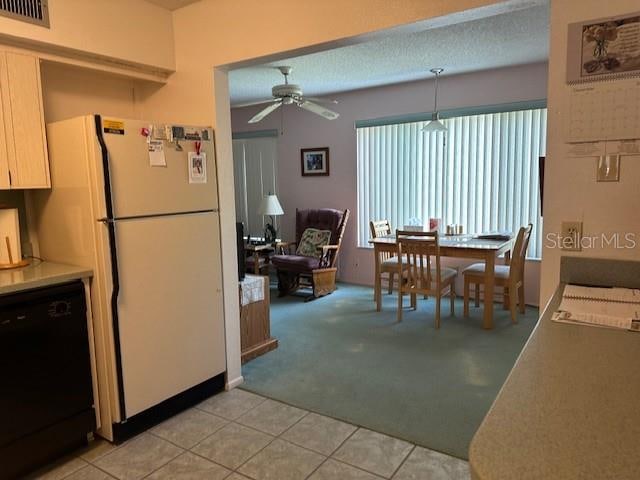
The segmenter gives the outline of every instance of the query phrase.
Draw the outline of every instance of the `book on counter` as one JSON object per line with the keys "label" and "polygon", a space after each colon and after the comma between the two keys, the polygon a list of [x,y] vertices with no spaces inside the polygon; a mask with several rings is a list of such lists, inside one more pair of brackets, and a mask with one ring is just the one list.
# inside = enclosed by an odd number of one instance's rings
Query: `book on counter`
{"label": "book on counter", "polygon": [[614,287],[609,288],[597,287],[588,287],[576,285],[566,285],[563,294],[562,300],[558,310],[552,316],[552,320],[557,322],[577,324],[600,327],[622,329],[640,332],[640,290]]}

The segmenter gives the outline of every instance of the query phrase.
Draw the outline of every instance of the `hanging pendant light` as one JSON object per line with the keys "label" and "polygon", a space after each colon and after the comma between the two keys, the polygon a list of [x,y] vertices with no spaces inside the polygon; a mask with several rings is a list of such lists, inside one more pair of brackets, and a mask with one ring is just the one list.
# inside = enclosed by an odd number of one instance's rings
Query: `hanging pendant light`
{"label": "hanging pendant light", "polygon": [[433,132],[446,132],[447,128],[442,122],[439,117],[438,104],[437,105],[438,87],[438,81],[439,75],[445,70],[441,68],[434,68],[429,71],[435,75],[435,88],[434,107],[434,111],[432,115],[432,119],[426,126],[422,128],[422,131],[430,133]]}

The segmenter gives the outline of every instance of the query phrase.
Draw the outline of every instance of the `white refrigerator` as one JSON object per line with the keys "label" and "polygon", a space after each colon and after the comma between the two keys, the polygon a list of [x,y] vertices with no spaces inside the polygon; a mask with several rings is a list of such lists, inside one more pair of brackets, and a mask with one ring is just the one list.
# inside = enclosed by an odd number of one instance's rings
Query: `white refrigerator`
{"label": "white refrigerator", "polygon": [[220,383],[226,369],[222,293],[221,256],[215,153],[212,130],[202,127],[189,127],[92,115],[48,124],[47,129],[53,189],[34,195],[34,205],[41,256],[46,260],[91,266],[94,270],[91,291],[93,318],[93,334],[100,415],[100,434],[110,439],[119,436],[117,428],[146,414],[147,421],[174,398],[189,394],[190,399]]}

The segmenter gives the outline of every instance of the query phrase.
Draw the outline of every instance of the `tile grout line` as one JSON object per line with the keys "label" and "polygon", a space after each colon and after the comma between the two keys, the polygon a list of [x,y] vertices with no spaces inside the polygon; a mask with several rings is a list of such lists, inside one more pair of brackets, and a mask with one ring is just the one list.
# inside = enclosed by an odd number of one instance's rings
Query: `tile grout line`
{"label": "tile grout line", "polygon": [[[307,416],[309,412],[302,409],[299,409],[306,412],[305,414],[287,429],[277,436],[272,436],[272,440],[266,445],[251,456],[244,462],[235,469],[233,471],[240,474],[244,475],[238,470],[242,467],[264,450],[276,440],[281,439],[279,440],[286,441],[279,436],[283,434],[298,423]],[[239,423],[233,422],[239,425],[257,431],[264,434],[271,435],[251,427]]]}
{"label": "tile grout line", "polygon": [[[305,476],[305,480],[309,479],[313,475],[330,459],[337,461],[331,456],[336,452],[360,429],[357,426],[333,451],[332,453],[325,457],[324,461],[306,477]],[[331,418],[330,416],[326,418]]]}
{"label": "tile grout line", "polygon": [[417,448],[417,445],[414,444],[410,451],[408,453],[405,457],[400,463],[389,478],[392,479],[398,472]]}

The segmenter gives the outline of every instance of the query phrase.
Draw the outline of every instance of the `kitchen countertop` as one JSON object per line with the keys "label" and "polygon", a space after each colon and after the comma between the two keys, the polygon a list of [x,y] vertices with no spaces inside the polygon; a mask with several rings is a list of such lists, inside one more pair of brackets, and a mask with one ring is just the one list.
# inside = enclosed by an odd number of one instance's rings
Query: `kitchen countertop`
{"label": "kitchen countertop", "polygon": [[[477,480],[498,479],[640,479],[640,456],[637,451],[640,433],[640,334],[626,331],[556,323],[549,318],[559,305],[565,283],[578,283],[595,286],[626,286],[638,289],[640,280],[640,262],[605,261],[587,262],[583,259],[565,267],[565,273],[561,273],[561,283],[524,348],[502,389],[473,439],[470,449],[470,465],[473,478]],[[629,278],[626,283],[619,276]]]}
{"label": "kitchen countertop", "polygon": [[36,260],[35,259],[33,264],[22,268],[6,270],[0,270],[0,295],[58,284],[89,277],[93,275],[92,269],[88,268]]}

